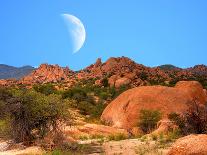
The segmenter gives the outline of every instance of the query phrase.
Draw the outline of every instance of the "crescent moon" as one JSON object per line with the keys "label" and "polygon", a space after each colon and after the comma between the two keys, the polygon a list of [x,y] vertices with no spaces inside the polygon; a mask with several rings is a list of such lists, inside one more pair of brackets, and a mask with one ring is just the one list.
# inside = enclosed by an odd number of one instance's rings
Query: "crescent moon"
{"label": "crescent moon", "polygon": [[86,38],[86,33],[85,28],[82,22],[81,21],[81,20],[74,16],[69,14],[62,14],[63,17],[68,27],[68,30],[71,36],[73,43],[73,53],[77,53],[80,50],[84,43]]}

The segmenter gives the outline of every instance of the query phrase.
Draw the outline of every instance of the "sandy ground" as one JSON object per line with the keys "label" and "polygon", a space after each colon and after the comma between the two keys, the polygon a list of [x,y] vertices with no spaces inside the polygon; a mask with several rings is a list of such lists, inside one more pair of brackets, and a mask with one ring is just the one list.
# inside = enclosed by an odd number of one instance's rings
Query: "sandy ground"
{"label": "sandy ground", "polygon": [[0,155],[24,155],[22,154],[26,155],[28,154],[29,155],[42,155],[43,154],[43,150],[41,148],[34,146],[33,147],[29,147],[24,149],[15,149],[6,151],[2,151],[2,153],[0,150]]}
{"label": "sandy ground", "polygon": [[110,141],[103,144],[103,148],[105,152],[106,155],[113,155],[117,154],[128,155],[166,155],[168,151],[169,148],[165,148],[165,149],[159,147],[156,143],[157,142],[151,141],[141,142],[140,140],[136,139],[126,139],[128,140],[116,141]]}
{"label": "sandy ground", "polygon": [[[169,147],[160,147],[160,145],[154,141],[142,141],[139,139],[128,139],[124,140],[116,141],[111,141],[105,142],[101,145],[97,147],[97,151],[101,149],[104,152],[100,153],[93,153],[89,155],[92,155],[138,155],[166,155],[169,149]],[[39,147],[34,146],[32,147],[28,147],[23,149],[19,149],[7,150],[6,152],[7,144],[6,142],[0,142],[0,155],[18,155],[22,154],[27,155],[39,155],[43,154],[44,151]],[[96,141],[86,140],[79,143],[86,144],[93,143]]]}

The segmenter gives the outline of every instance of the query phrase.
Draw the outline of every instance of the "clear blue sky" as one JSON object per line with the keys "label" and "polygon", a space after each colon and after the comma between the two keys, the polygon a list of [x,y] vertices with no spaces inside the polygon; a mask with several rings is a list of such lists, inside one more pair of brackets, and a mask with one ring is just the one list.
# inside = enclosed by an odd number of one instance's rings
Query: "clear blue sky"
{"label": "clear blue sky", "polygon": [[[73,69],[78,70],[94,62],[100,56],[104,61],[110,57],[125,56],[129,57],[139,63],[149,66],[154,66],[162,64],[172,64],[181,67],[188,67],[197,64],[207,64],[207,0],[1,0],[0,3],[0,63],[16,66],[28,65],[37,66],[42,63],[58,64],[62,66],[68,66]],[[87,35],[86,42],[80,51],[76,54],[72,54],[71,47],[71,42],[66,25],[61,15],[63,13],[72,14],[81,19],[86,29]]]}

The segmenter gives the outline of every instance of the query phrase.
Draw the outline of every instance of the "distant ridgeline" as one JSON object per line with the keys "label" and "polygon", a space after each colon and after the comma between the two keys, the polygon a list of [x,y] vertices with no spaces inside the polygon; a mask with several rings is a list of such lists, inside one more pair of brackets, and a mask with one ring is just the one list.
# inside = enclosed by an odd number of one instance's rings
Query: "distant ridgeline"
{"label": "distant ridgeline", "polygon": [[207,66],[203,65],[197,65],[193,67],[183,69],[169,64],[155,67],[148,67],[137,63],[129,58],[125,57],[112,57],[103,63],[99,57],[96,62],[81,70],[76,72],[72,70],[67,67],[62,67],[58,65],[42,64],[36,69],[30,66],[26,66],[18,68],[5,65],[0,65],[0,79],[4,79],[13,78],[20,79],[16,81],[14,80],[2,80],[0,84],[8,86],[20,84],[27,85],[41,84],[50,83],[57,83],[60,87],[65,89],[74,85],[81,81],[89,82],[91,78],[94,85],[107,86],[119,88],[119,87],[126,86],[133,87],[149,85],[158,85],[173,86],[179,81],[198,81],[202,84],[205,89],[207,89]]}
{"label": "distant ridgeline", "polygon": [[12,78],[19,79],[29,74],[34,70],[35,70],[35,68],[31,66],[15,67],[2,64],[0,64],[0,79],[10,79]]}

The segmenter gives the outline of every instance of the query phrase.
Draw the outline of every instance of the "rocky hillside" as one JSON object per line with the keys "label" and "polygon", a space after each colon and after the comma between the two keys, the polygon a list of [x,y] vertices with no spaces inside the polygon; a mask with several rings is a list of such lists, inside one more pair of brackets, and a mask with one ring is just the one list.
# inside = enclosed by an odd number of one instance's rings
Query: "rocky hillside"
{"label": "rocky hillside", "polygon": [[96,63],[89,66],[84,69],[76,74],[77,78],[81,79],[90,78],[96,78],[101,80],[96,82],[96,83],[100,83],[103,78],[107,78],[110,85],[112,86],[119,87],[122,85],[130,85],[133,87],[145,85],[155,85],[159,84],[164,85],[175,85],[178,81],[185,80],[195,80],[199,81],[205,86],[207,86],[207,66],[203,65],[198,65],[194,67],[185,69],[178,68],[174,66],[170,65],[166,65],[157,67],[152,67],[154,68],[147,67],[141,64],[138,64],[132,60],[126,57],[120,57],[116,58],[109,58],[106,62],[102,63],[101,58],[97,59]]}
{"label": "rocky hillside", "polygon": [[10,79],[12,78],[19,79],[29,74],[34,70],[35,70],[35,68],[31,66],[15,67],[2,64],[0,64],[0,79]]}
{"label": "rocky hillside", "polygon": [[79,71],[75,72],[69,69],[68,67],[64,68],[57,65],[53,65],[43,64],[36,70],[30,74],[18,81],[18,83],[31,85],[37,83],[49,83],[54,82],[52,83],[61,82],[65,86],[69,87],[78,81],[82,80],[95,79],[95,84],[99,85],[103,85],[105,79],[110,86],[120,87],[124,85],[127,85],[131,87],[135,87],[145,85],[161,85],[174,86],[178,81],[185,80],[195,80],[201,82],[204,87],[207,88],[207,66],[203,65],[198,65],[191,68],[183,69],[170,65],[165,65],[151,68],[137,63],[130,59],[126,57],[116,57],[118,58],[111,57],[106,62],[102,62],[100,58],[93,64]]}
{"label": "rocky hillside", "polygon": [[38,69],[34,71],[30,74],[24,77],[20,80],[21,83],[26,84],[41,83],[39,84],[48,83],[54,83],[64,81],[68,79],[70,75],[74,73],[75,72],[71,71],[68,67],[63,68],[57,65],[55,65],[41,64]]}

